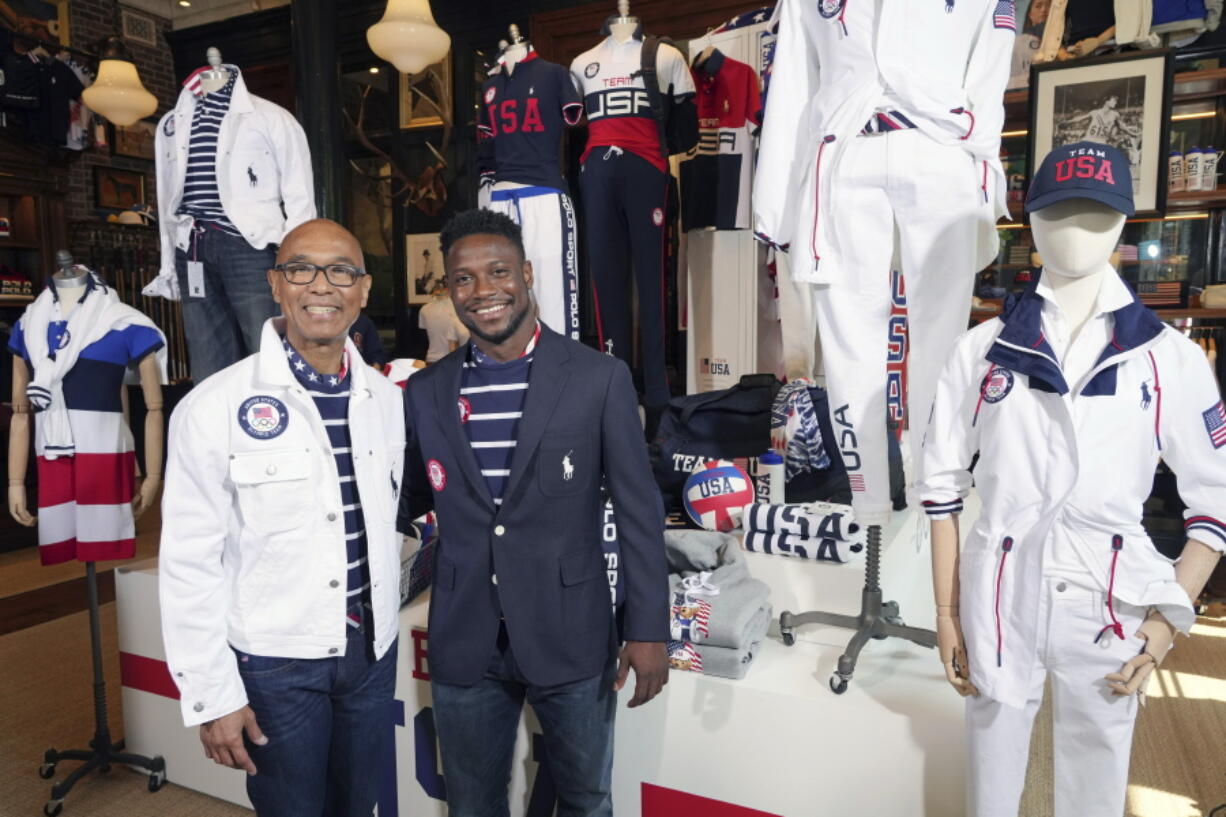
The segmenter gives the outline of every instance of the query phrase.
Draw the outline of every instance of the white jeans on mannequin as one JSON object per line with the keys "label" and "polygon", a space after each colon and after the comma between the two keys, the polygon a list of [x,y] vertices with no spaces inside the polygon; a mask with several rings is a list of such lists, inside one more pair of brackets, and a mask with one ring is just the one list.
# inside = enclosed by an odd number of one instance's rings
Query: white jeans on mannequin
{"label": "white jeans on mannequin", "polygon": [[837,170],[838,206],[832,215],[851,282],[841,285],[812,285],[793,282],[779,272],[785,356],[790,368],[811,342],[813,322],[802,323],[807,308],[817,325],[836,441],[848,470],[856,518],[862,524],[885,524],[891,512],[886,421],[887,343],[892,302],[891,265],[897,246],[906,288],[909,333],[907,413],[911,424],[912,463],[921,461],[918,455],[942,363],[957,337],[967,329],[983,216],[992,213],[981,185],[982,166],[961,148],[942,146],[915,129],[854,138]]}
{"label": "white jeans on mannequin", "polygon": [[[1052,692],[1055,817],[1120,817],[1124,813],[1129,764],[1138,700],[1135,696],[1114,696],[1103,676],[1116,671],[1143,649],[1145,641],[1135,635],[1146,610],[1115,601],[1114,608],[1126,636],[1122,641],[1109,631],[1095,644],[1095,635],[1110,622],[1104,594],[1052,577],[1045,579],[1039,603],[1040,643],[1034,666],[1030,670],[1031,687],[1026,705],[1020,709],[983,697],[966,699],[966,723],[968,738],[968,817],[1017,817],[1025,780],[1033,721],[1043,699],[1045,682],[1050,679]],[[969,660],[994,660],[991,656],[973,657]]]}

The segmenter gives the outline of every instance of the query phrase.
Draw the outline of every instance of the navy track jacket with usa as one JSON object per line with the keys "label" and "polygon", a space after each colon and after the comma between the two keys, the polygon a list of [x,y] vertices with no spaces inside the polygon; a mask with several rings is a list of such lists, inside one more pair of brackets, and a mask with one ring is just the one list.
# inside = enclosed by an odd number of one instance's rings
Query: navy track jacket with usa
{"label": "navy track jacket with usa", "polygon": [[[619,636],[628,641],[662,642],[668,640],[668,578],[664,551],[662,502],[650,470],[630,374],[624,363],[543,328],[535,351],[511,466],[500,505],[494,502],[462,423],[461,374],[470,354],[465,346],[417,374],[405,389],[407,447],[398,528],[405,532],[413,519],[433,509],[437,514],[440,534],[429,618],[431,677],[446,684],[471,685],[483,678],[503,617],[516,661],[530,683],[549,686],[595,677],[607,667]],[[603,479],[616,503],[621,564],[626,592],[620,635],[615,628],[601,540]]]}

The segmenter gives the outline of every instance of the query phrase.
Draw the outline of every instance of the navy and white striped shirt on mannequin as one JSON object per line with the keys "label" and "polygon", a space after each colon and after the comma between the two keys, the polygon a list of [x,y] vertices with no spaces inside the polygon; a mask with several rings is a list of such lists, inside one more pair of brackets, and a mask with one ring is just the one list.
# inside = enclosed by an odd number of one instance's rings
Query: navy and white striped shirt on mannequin
{"label": "navy and white striped shirt on mannequin", "polygon": [[307,391],[318,409],[335,456],[344,514],[347,556],[347,618],[350,626],[359,627],[363,620],[369,621],[370,607],[370,577],[364,519],[352,458],[348,414],[351,381],[347,354],[339,375],[324,375],[317,372],[283,338],[283,343],[294,375]]}
{"label": "navy and white striped shirt on mannequin", "polygon": [[221,122],[229,108],[238,70],[235,66],[222,66],[229,71],[230,78],[224,87],[214,92],[202,94],[198,100],[193,114],[184,187],[179,213],[189,215],[198,222],[210,223],[237,237],[242,235],[226,215],[221,203],[216,174],[218,141]]}

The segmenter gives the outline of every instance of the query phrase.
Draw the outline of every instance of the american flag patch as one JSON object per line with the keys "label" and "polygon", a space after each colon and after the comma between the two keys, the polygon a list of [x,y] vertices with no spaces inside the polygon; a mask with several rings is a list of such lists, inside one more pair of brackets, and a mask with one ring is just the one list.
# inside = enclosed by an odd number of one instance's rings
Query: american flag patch
{"label": "american flag patch", "polygon": [[860,474],[851,474],[849,477],[850,486],[852,491],[857,492],[865,492],[865,485],[864,476]]}
{"label": "american flag patch", "polygon": [[1226,409],[1220,399],[1214,406],[1202,413],[1202,417],[1210,440],[1216,450],[1226,444]]}
{"label": "american flag patch", "polygon": [[994,27],[998,29],[1004,29],[1012,31],[1016,31],[1016,27],[1015,16],[1016,12],[1014,0],[999,0],[995,8],[994,15]]}

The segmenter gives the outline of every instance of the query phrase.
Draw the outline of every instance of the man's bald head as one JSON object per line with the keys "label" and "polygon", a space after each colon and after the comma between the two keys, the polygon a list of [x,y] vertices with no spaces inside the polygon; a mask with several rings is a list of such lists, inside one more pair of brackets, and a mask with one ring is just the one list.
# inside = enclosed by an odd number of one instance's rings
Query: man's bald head
{"label": "man's bald head", "polygon": [[[310,261],[321,266],[333,263],[345,263],[364,268],[364,257],[360,244],[354,235],[340,224],[329,219],[318,218],[302,223],[286,234],[278,250],[277,263],[282,264],[292,260]],[[334,259],[323,262],[310,259],[307,255],[316,256],[322,254],[334,254]]]}
{"label": "man's bald head", "polygon": [[[336,222],[325,219],[317,219],[300,224],[285,236],[277,254],[277,268],[268,271],[268,280],[274,300],[280,305],[286,321],[286,337],[294,348],[305,355],[312,346],[334,347],[338,353],[343,346],[348,330],[366,303],[372,283],[369,275],[365,274],[363,253],[355,236]],[[302,269],[292,274],[285,267],[295,265]]]}

